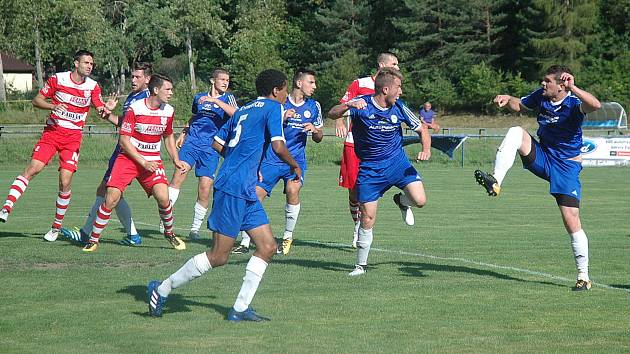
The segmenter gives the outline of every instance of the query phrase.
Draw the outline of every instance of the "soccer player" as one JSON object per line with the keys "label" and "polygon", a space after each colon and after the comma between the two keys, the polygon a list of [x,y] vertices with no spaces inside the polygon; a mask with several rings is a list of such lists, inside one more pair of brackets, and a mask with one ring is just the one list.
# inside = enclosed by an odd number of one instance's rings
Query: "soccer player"
{"label": "soccer player", "polygon": [[[350,214],[354,223],[353,241],[352,244],[356,248],[360,218],[359,203],[355,186],[359,170],[359,159],[355,153],[353,135],[351,127],[346,127],[342,117],[335,121],[336,127],[336,136],[346,139],[344,143],[339,179],[339,185],[344,188],[348,189],[348,201]],[[350,84],[340,102],[342,104],[362,95],[370,95],[374,94],[374,86],[375,78],[379,71],[384,68],[394,68],[399,70],[397,57],[392,53],[385,52],[378,55],[377,60],[377,70],[375,75],[357,79]]]}
{"label": "soccer player", "polygon": [[[55,154],[59,153],[59,189],[56,205],[56,213],[50,230],[43,236],[46,241],[56,241],[65,215],[71,200],[71,186],[72,178],[77,169],[83,128],[91,105],[102,115],[109,113],[101,98],[101,89],[97,83],[89,77],[94,67],[93,53],[86,50],[78,50],[74,56],[74,70],[55,74],[51,76],[32,102],[35,107],[51,111],[40,139],[35,145],[30,162],[22,174],[17,177],[11,185],[9,193],[3,206],[0,210],[0,222],[6,222],[18,199],[22,196],[31,180],[43,170]],[[51,99],[49,104],[46,99]]]}
{"label": "soccer player", "polygon": [[174,109],[168,103],[173,94],[173,85],[171,79],[159,74],[153,74],[148,84],[149,97],[133,103],[125,113],[124,120],[120,130],[119,143],[123,152],[116,157],[107,186],[105,198],[99,208],[91,230],[90,237],[82,251],[89,252],[94,252],[98,247],[100,236],[109,221],[112,210],[118,203],[126,187],[136,178],[148,195],[156,199],[160,216],[165,227],[164,236],[176,250],[185,250],[185,244],[173,234],[173,222],[172,207],[168,197],[168,183],[160,154],[161,138],[165,141],[167,151],[177,168],[185,169],[178,158],[172,128]]}
{"label": "soccer player", "polygon": [[[235,97],[227,91],[230,79],[229,73],[222,69],[215,69],[210,80],[212,86],[210,91],[197,94],[193,99],[192,108],[192,116],[176,141],[176,145],[181,148],[179,152],[179,157],[183,164],[187,164],[187,171],[195,165],[195,175],[198,179],[198,197],[193,210],[193,219],[189,235],[190,239],[198,239],[200,226],[206,214],[209,203],[209,199],[212,186],[219,160],[219,154],[211,148],[213,139],[217,132],[234,113],[238,107]],[[173,206],[177,200],[181,187],[187,176],[188,172],[175,171],[169,187],[169,198]]]}
{"label": "soccer player", "polygon": [[254,312],[250,305],[266,269],[276,251],[277,244],[274,238],[265,212],[255,192],[259,166],[265,145],[270,145],[278,157],[290,165],[295,176],[295,181],[299,181],[302,174],[300,167],[286,148],[283,133],[283,116],[281,103],[286,102],[287,92],[287,78],[283,73],[273,69],[263,70],[257,77],[255,84],[259,98],[238,109],[234,115],[214,137],[213,148],[225,157],[214,184],[213,206],[208,221],[208,226],[213,232],[213,246],[210,250],[192,257],[178,270],[163,281],[150,281],[148,287],[149,316],[161,316],[164,307],[171,290],[180,287],[205,273],[226,263],[238,232],[242,230],[247,231],[256,245],[256,250],[247,265],[241,289],[233,306],[226,317],[230,321],[262,321],[266,319]]}
{"label": "soccer player", "polygon": [[356,183],[356,189],[361,215],[357,244],[357,260],[355,268],[349,275],[354,277],[366,273],[367,261],[372,241],[378,201],[393,185],[405,192],[394,195],[394,202],[400,209],[407,224],[414,225],[414,218],[410,206],[423,207],[427,201],[421,176],[409,161],[402,146],[402,130],[401,123],[405,123],[420,136],[423,147],[420,159],[429,160],[431,153],[431,139],[427,127],[399,98],[402,93],[402,76],[398,70],[391,68],[382,68],[375,78],[375,94],[362,96],[333,107],[329,113],[330,118],[337,119],[349,110],[355,145],[355,151],[361,162]]}
{"label": "soccer player", "polygon": [[498,107],[506,107],[513,112],[519,112],[524,109],[533,110],[538,114],[537,119],[539,126],[537,133],[540,141],[535,140],[523,127],[511,127],[497,150],[493,173],[489,174],[479,170],[474,172],[477,183],[484,187],[489,196],[499,196],[501,187],[508,170],[512,167],[517,153],[521,158],[524,168],[550,183],[550,193],[556,200],[565,227],[570,237],[577,270],[577,279],[573,291],[589,290],[592,284],[588,272],[589,257],[588,250],[588,239],[582,227],[579,215],[581,188],[579,177],[582,168],[581,161],[582,133],[581,127],[585,114],[595,111],[601,107],[599,100],[591,94],[577,87],[571,70],[567,66],[555,65],[548,68],[541,82],[542,87],[522,98],[513,97],[508,95],[497,95],[494,100]]}
{"label": "soccer player", "polygon": [[[311,98],[316,88],[316,73],[312,70],[301,68],[296,71],[293,78],[293,88],[283,108],[290,113],[285,116],[284,133],[287,147],[300,166],[303,174],[303,178],[297,183],[288,183],[296,178],[290,170],[290,166],[285,163],[269,148],[265,152],[260,168],[260,174],[263,180],[258,182],[256,192],[258,199],[262,202],[266,196],[270,196],[273,189],[281,178],[284,182],[284,191],[286,195],[285,216],[285,229],[283,237],[283,242],[279,245],[277,253],[288,254],[293,241],[293,232],[296,225],[300,210],[300,201],[299,194],[304,182],[304,176],[307,169],[305,150],[308,134],[312,134],[312,139],[316,144],[323,140],[323,124],[320,103]],[[244,232],[243,237],[239,246],[233,249],[232,253],[240,254],[249,252],[250,237]]]}
{"label": "soccer player", "polygon": [[[120,128],[122,125],[124,114],[132,103],[149,97],[148,83],[152,74],[152,66],[150,63],[136,62],[133,67],[131,84],[132,90],[128,95],[122,107],[123,116],[119,116],[112,114],[107,115],[108,120]],[[67,237],[78,242],[87,242],[89,238],[89,234],[98,211],[99,206],[103,203],[106,193],[107,185],[115,160],[121,152],[121,145],[117,144],[109,160],[108,168],[96,191],[96,198],[83,227],[77,230],[73,230],[61,228],[62,234]],[[127,232],[127,236],[122,239],[120,243],[131,246],[141,246],[141,238],[137,231],[131,215],[131,210],[126,200],[121,196],[120,200],[115,208],[117,216]],[[113,110],[117,101],[107,101],[108,109]]]}

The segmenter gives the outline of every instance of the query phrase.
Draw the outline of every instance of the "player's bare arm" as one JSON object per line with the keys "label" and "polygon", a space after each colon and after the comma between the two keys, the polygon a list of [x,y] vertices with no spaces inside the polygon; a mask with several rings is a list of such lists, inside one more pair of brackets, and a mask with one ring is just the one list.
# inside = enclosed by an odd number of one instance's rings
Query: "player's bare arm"
{"label": "player's bare arm", "polygon": [[431,156],[431,136],[428,130],[428,126],[424,122],[414,131],[419,135],[423,149],[418,154],[417,159],[424,161],[429,160]]}
{"label": "player's bare arm", "polygon": [[237,108],[231,105],[230,105],[223,101],[213,97],[207,95],[200,98],[199,103],[202,103],[207,101],[213,103],[217,105],[226,113],[231,117],[236,112]]}
{"label": "player's bare arm", "polygon": [[352,100],[348,102],[337,105],[332,107],[328,114],[329,118],[334,119],[341,119],[345,112],[346,112],[351,108],[364,109],[368,104],[362,99],[355,99],[357,100]]}
{"label": "player's bare arm", "polygon": [[137,151],[131,142],[130,136],[126,135],[119,135],[119,143],[124,153],[134,161],[141,166],[151,172],[154,172],[159,166],[158,162],[154,161],[148,161],[143,158]]}
{"label": "player's bare arm", "polygon": [[323,137],[323,130],[315,127],[312,123],[306,123],[304,126],[303,131],[306,132],[310,132],[312,136],[312,140],[316,143],[318,143],[322,141]]}
{"label": "player's bare arm", "polygon": [[225,155],[224,145],[215,140],[214,140],[212,144],[212,148],[216,151],[222,156],[224,157]]}
{"label": "player's bare arm", "polygon": [[293,118],[295,115],[295,109],[289,109],[285,111],[283,117],[283,122],[287,122],[285,121],[289,118]]}
{"label": "player's bare arm", "polygon": [[506,107],[512,112],[520,112],[523,106],[520,99],[509,95],[498,95],[494,98],[493,102],[500,108]]}
{"label": "player's bare arm", "polygon": [[291,171],[297,175],[293,181],[297,182],[301,182],[302,172],[299,166],[291,154],[288,150],[284,141],[280,140],[274,140],[271,144],[273,150],[280,159],[285,162],[291,167]]}
{"label": "player's bare arm", "polygon": [[175,143],[176,148],[179,149],[182,147],[185,141],[186,136],[188,133],[190,124],[194,118],[195,116],[196,115],[192,115],[189,119],[185,124]]}
{"label": "player's bare arm", "polygon": [[179,170],[181,174],[183,174],[189,171],[191,166],[186,163],[181,161],[178,156],[177,149],[175,145],[175,139],[173,134],[163,136],[164,143],[168,153],[173,163],[177,170]]}
{"label": "player's bare arm", "polygon": [[575,86],[575,80],[573,75],[566,73],[562,73],[560,78],[564,83],[565,87],[573,93],[577,97],[582,101],[581,106],[582,112],[586,114],[593,112],[601,108],[601,103],[594,95]]}
{"label": "player's bare arm", "polygon": [[33,106],[41,109],[53,111],[57,111],[62,112],[67,110],[67,105],[62,103],[55,105],[51,103],[49,103],[45,97],[39,93],[38,93],[34,99],[32,101]]}
{"label": "player's bare arm", "polygon": [[348,132],[348,129],[345,124],[343,120],[343,118],[336,118],[335,123],[335,133],[337,137],[341,138],[345,138]]}

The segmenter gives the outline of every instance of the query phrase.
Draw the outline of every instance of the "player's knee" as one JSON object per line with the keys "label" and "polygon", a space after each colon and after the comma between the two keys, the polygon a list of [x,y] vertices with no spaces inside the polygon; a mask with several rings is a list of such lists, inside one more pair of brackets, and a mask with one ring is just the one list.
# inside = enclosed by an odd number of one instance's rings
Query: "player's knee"
{"label": "player's knee", "polygon": [[213,254],[208,256],[211,266],[214,268],[222,266],[226,264],[229,256],[228,254],[222,254],[216,255],[218,254]]}
{"label": "player's knee", "polygon": [[268,259],[270,260],[276,252],[277,248],[277,243],[274,238],[269,241],[270,242],[265,242],[261,244],[256,244],[257,251],[261,253],[263,259]]}

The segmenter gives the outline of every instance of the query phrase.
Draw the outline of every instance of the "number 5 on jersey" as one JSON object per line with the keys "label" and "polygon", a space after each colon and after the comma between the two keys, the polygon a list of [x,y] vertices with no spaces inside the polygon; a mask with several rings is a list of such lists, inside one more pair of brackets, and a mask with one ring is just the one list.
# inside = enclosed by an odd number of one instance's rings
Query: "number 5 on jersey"
{"label": "number 5 on jersey", "polygon": [[248,118],[248,114],[242,114],[244,115],[240,116],[235,128],[234,129],[235,134],[233,138],[229,140],[228,147],[234,147],[238,144],[242,130],[242,128],[241,123]]}

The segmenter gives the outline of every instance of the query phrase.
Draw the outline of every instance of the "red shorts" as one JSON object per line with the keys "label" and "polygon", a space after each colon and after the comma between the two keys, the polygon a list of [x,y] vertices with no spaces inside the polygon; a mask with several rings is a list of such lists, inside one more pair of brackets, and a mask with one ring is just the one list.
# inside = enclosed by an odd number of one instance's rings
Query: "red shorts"
{"label": "red shorts", "polygon": [[130,183],[136,178],[148,196],[152,195],[152,188],[157,184],[168,184],[165,170],[161,160],[159,162],[159,166],[153,173],[136,163],[124,154],[119,154],[115,161],[108,181],[107,182],[107,187],[113,187],[119,189],[122,193]]}
{"label": "red shorts", "polygon": [[59,170],[64,169],[73,172],[77,171],[82,134],[80,130],[75,132],[67,130],[44,130],[40,139],[35,145],[32,154],[32,159],[40,161],[47,165],[55,154],[59,152]]}
{"label": "red shorts", "polygon": [[359,165],[360,161],[355,153],[353,143],[352,145],[344,143],[339,179],[339,186],[349,189],[354,189],[356,182],[359,170]]}

